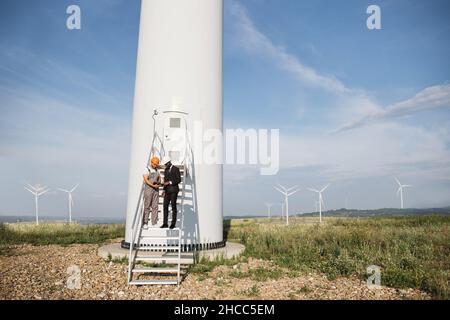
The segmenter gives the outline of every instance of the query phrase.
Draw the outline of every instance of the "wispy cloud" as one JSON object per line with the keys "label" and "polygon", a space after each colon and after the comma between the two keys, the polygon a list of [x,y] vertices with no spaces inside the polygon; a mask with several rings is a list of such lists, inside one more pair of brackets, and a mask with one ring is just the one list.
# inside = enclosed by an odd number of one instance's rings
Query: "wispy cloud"
{"label": "wispy cloud", "polygon": [[[272,62],[296,77],[302,83],[322,89],[335,94],[348,104],[342,107],[343,111],[340,116],[330,115],[337,123],[348,122],[330,131],[332,134],[360,127],[375,122],[380,122],[384,120],[389,120],[421,112],[443,107],[450,107],[450,85],[438,85],[429,87],[418,93],[410,99],[384,107],[376,103],[364,89],[351,88],[333,75],[323,74],[301,62],[301,58],[291,53],[284,47],[276,45],[272,40],[259,29],[251,19],[245,7],[235,0],[229,2],[229,12],[233,18],[236,30],[235,36],[240,46],[250,53],[270,57]],[[316,50],[311,43],[310,47]]]}
{"label": "wispy cloud", "polygon": [[267,55],[271,58],[283,69],[287,71],[306,84],[313,86],[322,88],[329,91],[337,93],[347,93],[351,91],[342,82],[332,75],[327,75],[321,74],[312,68],[305,65],[294,55],[287,51],[284,47],[276,45],[273,41],[257,28],[249,16],[245,8],[238,2],[233,0],[229,2],[229,13],[234,19],[235,26],[239,29],[238,36],[238,40],[243,47],[250,52]]}
{"label": "wispy cloud", "polygon": [[[84,70],[68,62],[62,62],[52,57],[42,57],[26,50],[18,46],[10,46],[0,45],[0,82],[5,83],[5,80],[13,76],[17,79],[15,83],[12,79],[9,84],[12,89],[17,88],[17,83],[29,85],[33,89],[41,88],[52,94],[69,99],[73,98],[72,91],[67,91],[67,87],[79,89],[98,101],[102,101],[110,105],[121,106],[119,102],[124,100],[118,91],[112,92],[111,88],[108,88],[102,85],[102,79],[91,70]],[[5,75],[3,78],[2,73]]]}
{"label": "wispy cloud", "polygon": [[384,109],[378,110],[346,124],[335,130],[331,133],[337,133],[353,129],[384,120],[388,120],[410,115],[421,112],[443,107],[450,108],[450,85],[440,85],[429,87],[420,92],[413,97],[409,99],[390,105]]}

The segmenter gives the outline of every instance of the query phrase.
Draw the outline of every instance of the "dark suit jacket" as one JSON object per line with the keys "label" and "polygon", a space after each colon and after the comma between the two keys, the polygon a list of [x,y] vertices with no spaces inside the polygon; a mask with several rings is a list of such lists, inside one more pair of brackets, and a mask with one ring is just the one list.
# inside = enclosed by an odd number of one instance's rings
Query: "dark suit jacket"
{"label": "dark suit jacket", "polygon": [[173,165],[169,168],[166,168],[164,174],[164,182],[172,182],[172,184],[164,187],[164,191],[167,193],[177,193],[179,192],[179,188],[178,184],[181,183],[181,177],[179,168]]}

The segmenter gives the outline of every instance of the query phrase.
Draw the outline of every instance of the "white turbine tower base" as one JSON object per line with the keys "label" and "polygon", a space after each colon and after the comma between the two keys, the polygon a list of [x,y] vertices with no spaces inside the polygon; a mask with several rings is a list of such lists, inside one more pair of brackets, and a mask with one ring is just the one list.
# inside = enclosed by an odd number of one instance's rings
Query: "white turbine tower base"
{"label": "white turbine tower base", "polygon": [[400,194],[401,208],[402,209],[404,209],[404,200],[403,189],[405,188],[412,187],[412,185],[402,185],[400,181],[396,178],[395,179],[395,180],[399,186],[399,188],[397,192],[397,195]]}
{"label": "white turbine tower base", "polygon": [[331,185],[329,183],[328,185],[321,189],[320,191],[316,189],[308,188],[306,188],[310,191],[318,193],[318,197],[319,213],[319,220],[321,224],[322,222],[322,209],[323,203],[324,205],[322,193]]}
{"label": "white turbine tower base", "polygon": [[72,223],[72,207],[74,203],[73,200],[72,193],[77,189],[78,185],[78,184],[75,186],[70,190],[62,189],[63,188],[58,188],[58,190],[68,193],[69,209],[69,223]]}
{"label": "white turbine tower base", "polygon": [[27,186],[24,186],[25,189],[34,195],[35,199],[35,211],[36,221],[36,225],[39,225],[39,213],[38,200],[39,196],[40,196],[48,192],[50,189],[44,186],[38,185],[33,186],[27,183]]}
{"label": "white turbine tower base", "polygon": [[285,188],[284,186],[280,185],[277,186],[279,187],[274,187],[275,189],[283,195],[284,195],[285,212],[286,218],[286,225],[289,225],[289,207],[288,200],[289,196],[290,196],[298,192],[300,189],[296,186],[289,188]]}

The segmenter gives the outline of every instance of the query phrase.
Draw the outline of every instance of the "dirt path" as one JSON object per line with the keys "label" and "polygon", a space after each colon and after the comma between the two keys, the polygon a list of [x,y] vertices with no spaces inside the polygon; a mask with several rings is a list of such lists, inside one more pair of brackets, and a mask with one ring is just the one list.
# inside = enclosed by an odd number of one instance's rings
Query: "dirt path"
{"label": "dirt path", "polygon": [[[379,289],[369,289],[365,283],[355,278],[342,278],[331,281],[320,275],[315,274],[288,276],[288,270],[281,270],[281,275],[275,279],[258,277],[258,273],[254,273],[255,277],[244,276],[250,271],[274,268],[269,262],[251,259],[247,262],[228,267],[224,266],[217,267],[208,274],[200,273],[188,274],[179,288],[171,286],[160,286],[128,287],[126,281],[128,265],[106,262],[96,255],[98,245],[74,245],[66,247],[53,245],[36,247],[28,245],[12,246],[2,252],[0,259],[0,299],[177,299],[340,299],[430,299],[429,295],[413,289],[401,290],[383,287]],[[65,286],[68,278],[67,268],[75,264],[81,269],[81,289],[70,289]]]}

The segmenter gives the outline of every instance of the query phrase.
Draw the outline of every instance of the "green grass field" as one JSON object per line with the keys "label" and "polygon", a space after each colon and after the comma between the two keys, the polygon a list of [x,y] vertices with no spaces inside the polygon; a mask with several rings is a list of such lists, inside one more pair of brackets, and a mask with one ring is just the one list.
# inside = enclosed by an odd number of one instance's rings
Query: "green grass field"
{"label": "green grass field", "polygon": [[305,222],[300,218],[294,219],[289,227],[282,226],[280,220],[240,220],[226,221],[225,232],[229,241],[237,241],[246,245],[245,255],[257,258],[272,260],[280,266],[299,271],[320,271],[332,279],[341,276],[357,275],[362,279],[367,279],[366,268],[371,265],[381,266],[381,280],[383,285],[399,288],[413,287],[422,289],[437,298],[446,299],[450,297],[449,281],[450,277],[450,216],[422,216],[420,217],[370,218],[361,219],[347,218],[328,218],[323,225],[313,224],[310,217]]}
{"label": "green grass field", "polygon": [[15,223],[11,224],[0,224],[0,245],[21,244],[26,243],[36,245],[42,245],[55,244],[64,245],[90,243],[102,243],[108,240],[123,237],[125,232],[125,227],[121,224],[99,225],[86,225],[76,224],[54,223],[41,223],[38,227],[33,223]]}

